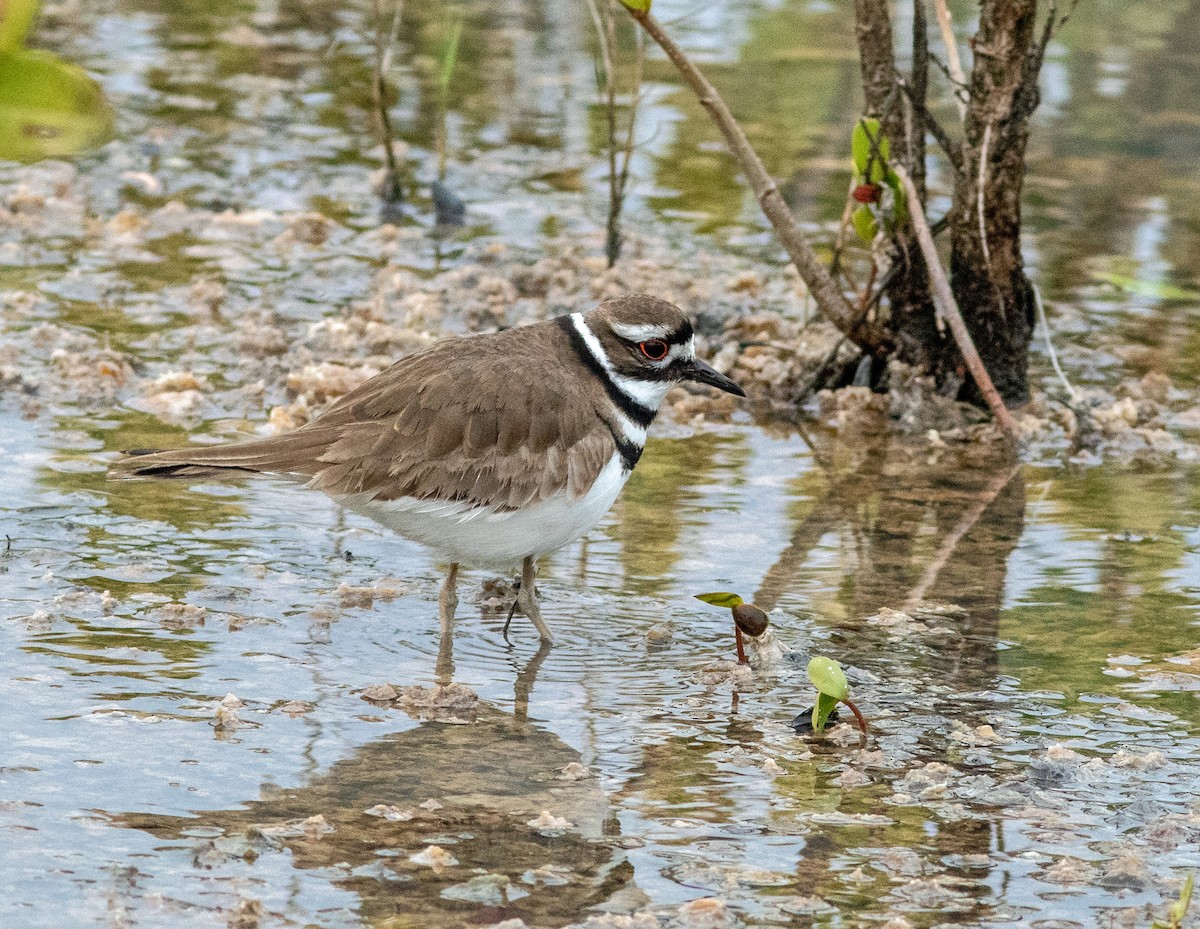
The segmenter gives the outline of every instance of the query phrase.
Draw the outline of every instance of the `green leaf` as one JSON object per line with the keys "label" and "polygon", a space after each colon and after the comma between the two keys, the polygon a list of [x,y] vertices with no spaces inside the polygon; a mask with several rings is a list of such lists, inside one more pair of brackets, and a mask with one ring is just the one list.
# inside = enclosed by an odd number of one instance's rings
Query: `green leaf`
{"label": "green leaf", "polygon": [[0,158],[29,161],[50,157],[60,157],[104,141],[111,133],[112,114],[97,84],[80,68],[44,51],[0,51]]}
{"label": "green leaf", "polygon": [[[852,133],[852,159],[856,173],[863,176],[866,183],[879,183],[885,178],[886,164],[890,151],[889,139],[882,135],[879,120],[871,118],[863,118],[858,121]],[[878,146],[878,154],[873,153],[873,142]]]}
{"label": "green leaf", "polygon": [[878,231],[878,224],[874,214],[870,207],[864,204],[856,208],[852,213],[851,220],[857,234],[866,244],[873,242]]}
{"label": "green leaf", "polygon": [[619,0],[624,6],[633,11],[643,13],[650,13],[651,0]]}
{"label": "green leaf", "polygon": [[824,693],[820,693],[812,712],[812,724],[814,731],[821,732],[825,727],[830,716],[838,704],[838,700]]}
{"label": "green leaf", "polygon": [[40,6],[40,0],[0,0],[0,51],[17,51],[23,48],[30,28]]}
{"label": "green leaf", "polygon": [[813,656],[808,665],[807,672],[810,679],[821,694],[831,697],[835,703],[845,699],[849,696],[849,685],[840,664],[836,660],[823,656]]}
{"label": "green leaf", "polygon": [[694,598],[715,606],[731,608],[742,604],[745,601],[739,595],[729,592],[713,592],[697,595]]}
{"label": "green leaf", "polygon": [[1195,872],[1190,872],[1185,880],[1180,892],[1179,898],[1172,905],[1169,911],[1169,918],[1175,926],[1181,924],[1187,912],[1193,892],[1195,879]]}

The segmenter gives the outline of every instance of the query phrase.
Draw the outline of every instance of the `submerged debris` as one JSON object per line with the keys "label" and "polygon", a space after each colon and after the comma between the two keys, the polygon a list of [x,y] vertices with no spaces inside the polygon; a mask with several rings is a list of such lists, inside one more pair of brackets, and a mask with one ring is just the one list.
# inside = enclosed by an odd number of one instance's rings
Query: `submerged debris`
{"label": "submerged debris", "polygon": [[415,864],[431,868],[435,874],[439,874],[459,863],[453,855],[440,846],[430,845],[420,852],[412,855],[407,859]]}
{"label": "submerged debris", "polygon": [[545,832],[553,832],[568,829],[572,827],[572,823],[565,818],[556,816],[547,810],[543,810],[537,817],[528,821],[526,825],[534,829]]}
{"label": "submerged debris", "polygon": [[456,683],[449,684],[438,684],[432,687],[414,686],[402,688],[398,695],[397,702],[400,707],[413,716],[424,719],[447,721],[472,720],[479,705],[479,698],[472,688]]}
{"label": "submerged debris", "polygon": [[372,609],[377,599],[387,602],[409,593],[407,586],[397,583],[384,583],[373,586],[352,586],[344,583],[339,585],[335,592],[338,599],[338,605],[344,609]]}
{"label": "submerged debris", "polygon": [[399,692],[396,688],[389,684],[384,683],[370,686],[361,692],[361,699],[375,703],[390,703],[395,701],[399,697]]}

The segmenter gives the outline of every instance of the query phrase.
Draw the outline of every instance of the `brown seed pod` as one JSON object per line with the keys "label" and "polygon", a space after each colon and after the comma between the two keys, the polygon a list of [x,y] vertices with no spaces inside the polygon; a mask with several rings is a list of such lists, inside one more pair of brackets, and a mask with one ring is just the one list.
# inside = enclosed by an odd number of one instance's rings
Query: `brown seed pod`
{"label": "brown seed pod", "polygon": [[765,612],[753,604],[749,603],[742,603],[732,608],[733,617],[738,628],[746,635],[756,638],[765,632],[769,624],[769,620]]}
{"label": "brown seed pod", "polygon": [[879,202],[881,195],[881,190],[878,184],[864,183],[856,186],[852,192],[852,198],[859,203],[866,204]]}

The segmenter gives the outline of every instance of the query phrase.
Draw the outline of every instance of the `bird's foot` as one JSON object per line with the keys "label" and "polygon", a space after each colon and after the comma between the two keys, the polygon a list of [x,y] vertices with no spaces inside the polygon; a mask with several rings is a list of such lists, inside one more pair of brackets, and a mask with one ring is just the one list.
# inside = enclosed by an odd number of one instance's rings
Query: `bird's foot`
{"label": "bird's foot", "polygon": [[511,644],[507,633],[518,606],[538,631],[542,642],[548,645],[554,643],[554,638],[541,615],[534,578],[534,567],[532,559],[525,559],[521,578],[513,583],[518,595],[510,610],[504,626],[502,634],[506,642]]}

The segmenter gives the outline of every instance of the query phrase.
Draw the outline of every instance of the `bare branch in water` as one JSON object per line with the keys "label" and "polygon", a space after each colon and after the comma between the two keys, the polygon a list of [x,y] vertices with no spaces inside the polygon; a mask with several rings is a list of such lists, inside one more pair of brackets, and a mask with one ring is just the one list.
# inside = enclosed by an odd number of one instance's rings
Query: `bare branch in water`
{"label": "bare branch in water", "polygon": [[384,152],[385,162],[385,175],[380,190],[383,201],[388,204],[397,203],[402,199],[402,191],[387,97],[387,74],[390,69],[393,50],[398,39],[403,7],[403,0],[389,0],[392,9],[390,19],[384,10],[388,0],[372,0],[374,31],[375,58],[372,80],[372,98],[377,132]]}
{"label": "bare branch in water", "polygon": [[620,220],[624,205],[635,142],[635,133],[638,110],[641,102],[645,47],[641,31],[635,31],[636,54],[624,134],[621,140],[618,116],[618,85],[616,69],[616,23],[613,7],[616,0],[587,0],[598,37],[601,59],[601,71],[598,78],[606,112],[609,201],[606,229],[606,255],[609,268],[616,264],[621,251],[622,239]]}

